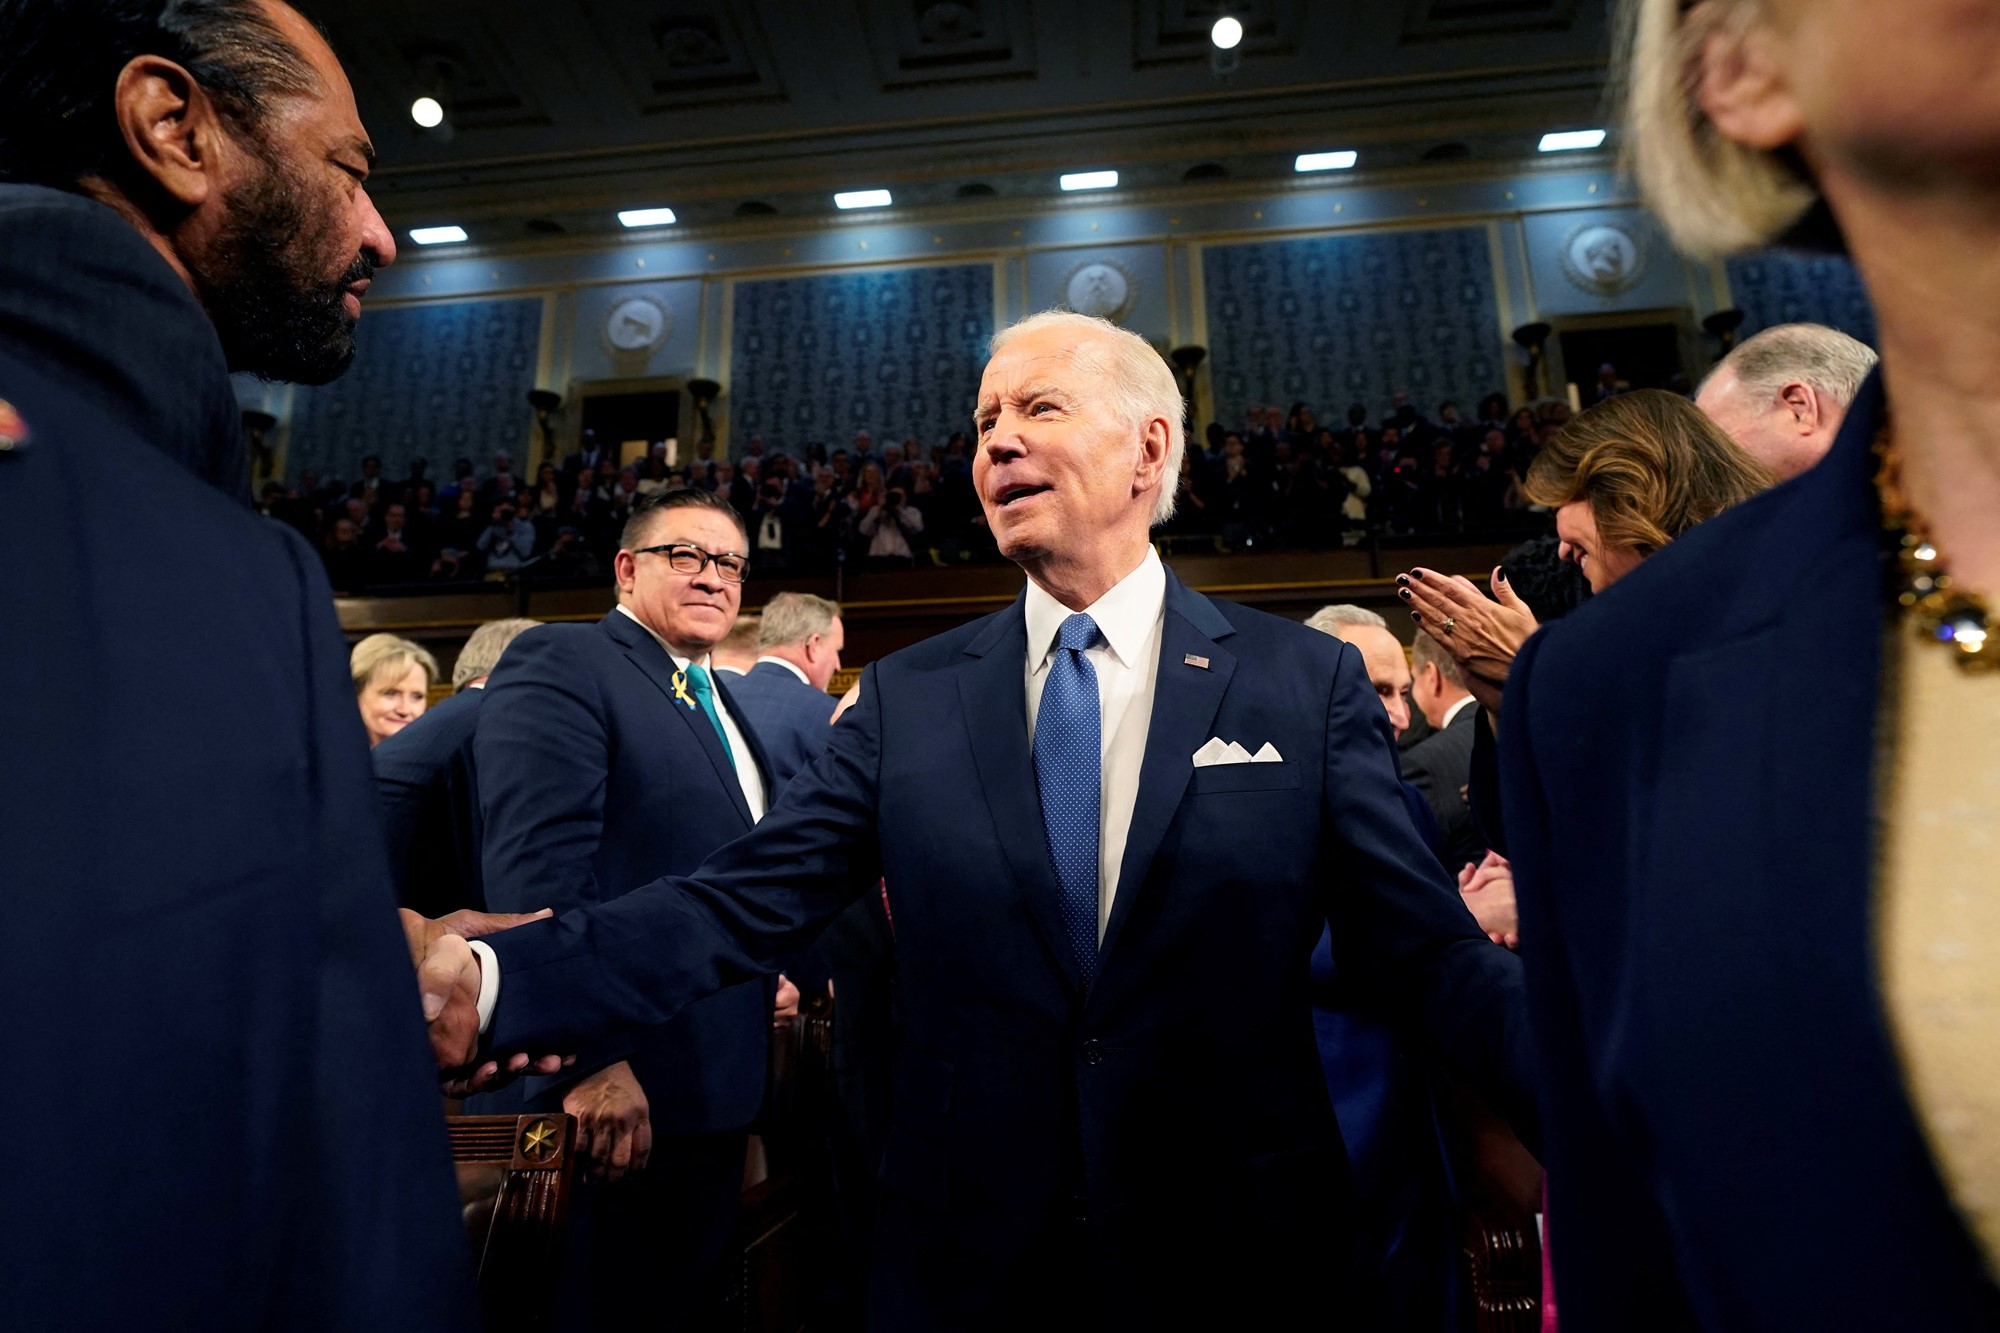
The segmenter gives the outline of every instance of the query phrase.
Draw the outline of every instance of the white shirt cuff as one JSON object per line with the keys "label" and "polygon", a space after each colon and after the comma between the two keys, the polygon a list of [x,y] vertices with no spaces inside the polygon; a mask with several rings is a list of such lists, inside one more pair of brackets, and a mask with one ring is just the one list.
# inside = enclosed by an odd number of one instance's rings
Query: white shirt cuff
{"label": "white shirt cuff", "polygon": [[500,970],[497,957],[489,945],[480,940],[472,940],[467,942],[479,959],[481,968],[480,992],[477,1001],[477,1012],[479,1023],[479,1034],[484,1035],[489,1028],[500,990]]}

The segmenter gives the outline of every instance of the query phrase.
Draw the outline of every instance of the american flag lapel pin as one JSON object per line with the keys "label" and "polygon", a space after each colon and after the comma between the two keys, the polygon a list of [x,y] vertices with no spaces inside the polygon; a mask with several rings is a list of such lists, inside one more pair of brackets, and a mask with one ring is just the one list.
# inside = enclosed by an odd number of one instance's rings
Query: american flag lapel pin
{"label": "american flag lapel pin", "polygon": [[1208,657],[1190,653],[1184,656],[1184,664],[1205,670],[1210,669],[1210,661]]}

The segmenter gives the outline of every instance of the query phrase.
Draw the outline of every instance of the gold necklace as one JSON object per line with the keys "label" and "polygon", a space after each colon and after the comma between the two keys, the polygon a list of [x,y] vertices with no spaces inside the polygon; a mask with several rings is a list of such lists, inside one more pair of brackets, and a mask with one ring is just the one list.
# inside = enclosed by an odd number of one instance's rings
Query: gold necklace
{"label": "gold necklace", "polygon": [[1901,460],[1886,420],[1876,436],[1874,450],[1880,463],[1876,478],[1885,536],[1893,542],[1890,586],[1898,605],[1906,611],[1919,639],[1954,650],[1953,658],[1962,670],[1975,673],[2000,669],[2000,647],[1994,646],[1993,625],[1987,602],[1980,594],[1957,587],[1928,531],[1928,525],[1910,503],[1901,485]]}

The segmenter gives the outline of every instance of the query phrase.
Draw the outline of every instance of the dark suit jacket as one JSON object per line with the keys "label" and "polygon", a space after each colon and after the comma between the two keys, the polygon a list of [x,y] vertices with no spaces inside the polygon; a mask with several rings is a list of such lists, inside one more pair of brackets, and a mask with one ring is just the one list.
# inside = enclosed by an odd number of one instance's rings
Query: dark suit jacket
{"label": "dark suit jacket", "polygon": [[[1084,991],[1060,919],[1025,723],[1022,603],[872,664],[855,708],[761,827],[684,878],[494,939],[503,991],[489,1034],[497,1050],[558,1048],[633,1023],[655,1022],[715,987],[767,971],[886,874],[893,902],[903,999],[871,1318],[882,1329],[1008,1326],[1065,1294],[1054,1274],[1078,1252],[1077,1213],[1086,1214],[1104,1303],[1127,1326],[1209,1320],[1264,1327],[1340,1280],[1346,1167],[1315,1046],[1309,988],[1313,943],[1329,917],[1342,966],[1388,993],[1525,1122],[1533,1119],[1519,962],[1481,936],[1404,812],[1388,724],[1353,648],[1288,621],[1198,596],[1169,575],[1158,682],[1140,788],[1096,984]],[[1191,756],[1211,736],[1277,748],[1286,762],[1192,768]]]}
{"label": "dark suit jacket", "polygon": [[[528,630],[513,642],[491,676],[474,743],[485,837],[483,861],[487,900],[496,911],[570,910],[609,902],[663,875],[690,873],[714,849],[751,829],[751,816],[736,775],[706,714],[678,703],[672,691],[673,660],[642,626],[616,609],[595,625],[551,625]],[[771,1009],[768,986],[761,980],[730,986],[615,1048],[585,1052],[575,1068],[551,1079],[527,1079],[492,1098],[494,1105],[553,1105],[574,1080],[619,1058],[628,1058],[647,1096],[656,1135],[739,1130],[754,1118],[761,1102],[768,1060]],[[722,672],[713,677],[769,782],[770,767]]]}
{"label": "dark suit jacket", "polygon": [[832,715],[838,700],[802,681],[786,667],[774,662],[759,662],[747,675],[732,678],[730,695],[748,715],[769,755],[776,783],[787,783],[826,747]]}
{"label": "dark suit jacket", "polygon": [[365,743],[325,578],[298,534],[244,505],[238,412],[212,325],[167,263],[109,208],[53,191],[0,185],[0,394],[29,425],[29,439],[0,453],[0,606],[11,650],[0,654],[0,1014],[34,1053],[14,1100],[17,1134],[0,1203],[0,1327],[23,1330],[469,1330],[474,1323],[470,1268],[408,955],[397,927]]}
{"label": "dark suit jacket", "polygon": [[1469,782],[1479,709],[1476,703],[1463,707],[1449,725],[1402,752],[1402,769],[1405,779],[1420,790],[1428,801],[1442,836],[1441,858],[1453,873],[1467,862],[1480,860],[1486,852],[1464,790]]}
{"label": "dark suit jacket", "polygon": [[469,688],[430,707],[421,717],[375,747],[372,756],[399,900],[407,907],[433,917],[466,907],[485,909],[481,864],[483,830],[474,771],[473,742],[485,690]]}
{"label": "dark suit jacket", "polygon": [[[1870,446],[1882,405],[1873,380],[1853,407],[1831,455],[1812,471],[1701,526],[1578,611],[1532,638],[1510,672],[1501,735],[1507,823],[1544,1073],[1552,1251],[1564,1333],[1645,1330],[1991,1329],[2000,1318],[1994,1291],[1940,1184],[1910,1105],[1877,993],[1871,923],[1876,734],[1885,627],[1880,531]],[[1801,666],[1810,663],[1811,725],[1796,725]]]}

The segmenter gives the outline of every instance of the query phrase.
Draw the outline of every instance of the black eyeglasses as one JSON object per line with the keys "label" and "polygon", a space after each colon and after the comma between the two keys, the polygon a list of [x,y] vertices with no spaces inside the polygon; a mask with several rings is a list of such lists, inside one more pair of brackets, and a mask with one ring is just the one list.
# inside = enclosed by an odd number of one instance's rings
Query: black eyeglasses
{"label": "black eyeglasses", "polygon": [[634,549],[633,554],[659,553],[665,555],[672,571],[686,575],[698,575],[708,564],[713,563],[720,577],[726,582],[741,583],[746,578],[748,561],[746,556],[731,553],[713,554],[691,544],[671,543]]}

